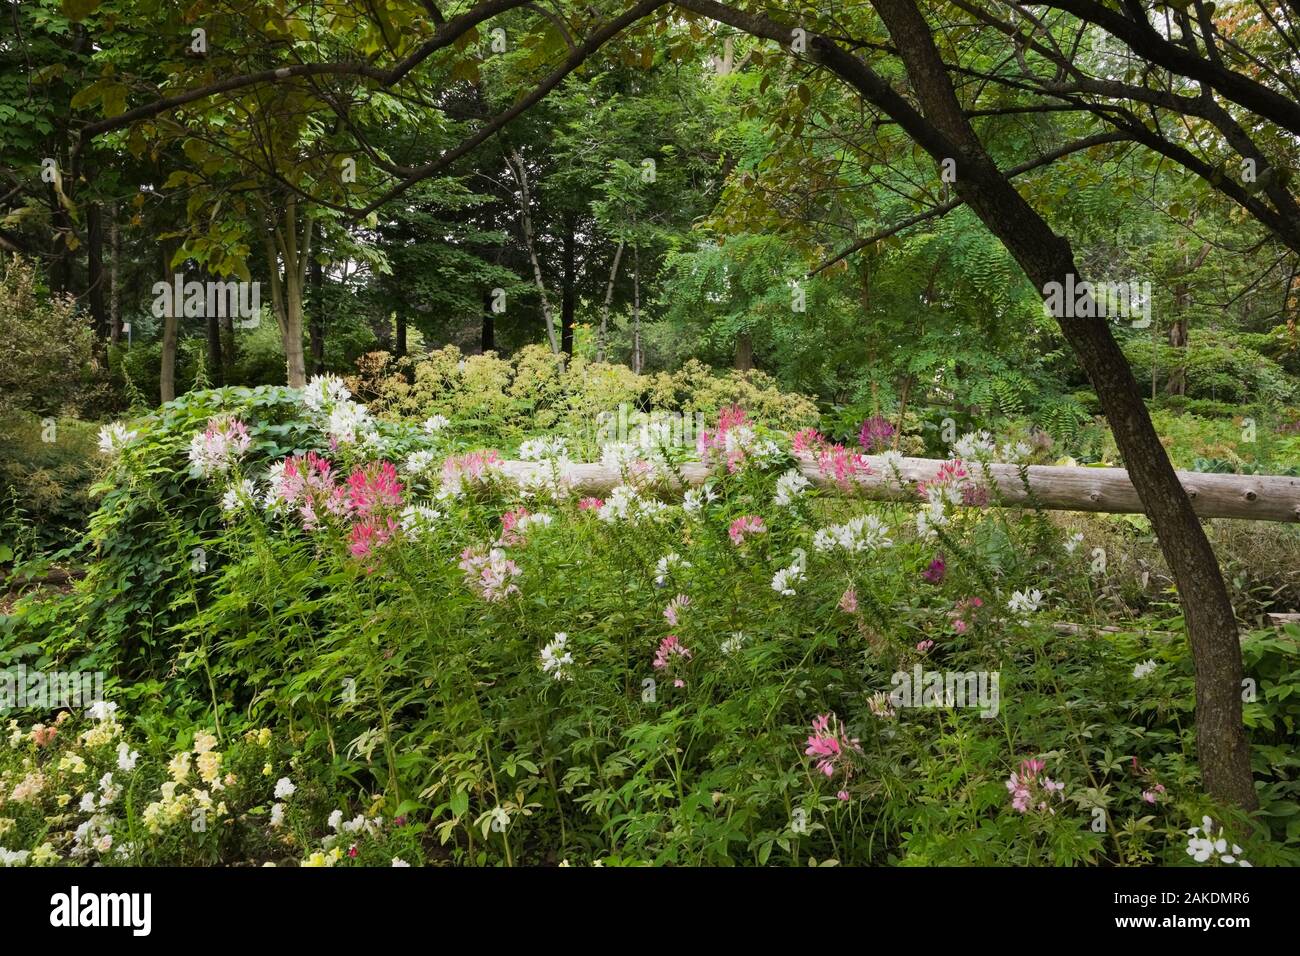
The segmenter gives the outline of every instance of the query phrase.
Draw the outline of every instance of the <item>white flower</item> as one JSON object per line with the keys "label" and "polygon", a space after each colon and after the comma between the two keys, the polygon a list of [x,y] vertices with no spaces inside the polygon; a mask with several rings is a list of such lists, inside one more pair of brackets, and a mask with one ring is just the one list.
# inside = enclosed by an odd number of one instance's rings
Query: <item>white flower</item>
{"label": "white flower", "polygon": [[1216,826],[1209,816],[1202,816],[1202,827],[1192,827],[1187,831],[1189,839],[1186,851],[1197,863],[1205,863],[1217,857],[1217,862],[1244,867],[1253,867],[1251,863],[1240,858],[1242,847],[1232,843],[1230,853],[1228,841],[1222,837],[1222,831],[1220,827],[1216,836]]}
{"label": "white flower", "polygon": [[426,450],[417,450],[409,455],[404,465],[404,470],[411,475],[422,475],[431,471],[437,460],[435,455],[431,452]]}
{"label": "white flower", "polygon": [[100,451],[108,455],[115,455],[124,447],[138,437],[138,432],[127,429],[121,422],[101,427],[99,431],[99,438],[98,442]]}
{"label": "white flower", "polygon": [[694,515],[702,511],[705,506],[712,503],[718,499],[718,495],[712,490],[712,484],[707,484],[701,489],[691,489],[684,493],[683,508],[687,514]]}
{"label": "white flower", "polygon": [[541,651],[541,663],[543,672],[552,674],[554,680],[567,680],[573,678],[568,668],[574,662],[571,653],[567,651],[567,634],[559,631],[551,641]]}
{"label": "white flower", "polygon": [[681,558],[677,553],[670,553],[658,559],[656,566],[655,584],[659,587],[664,587],[674,569],[691,567],[690,563]]}
{"label": "white flower", "polygon": [[539,437],[524,441],[519,448],[519,459],[526,461],[551,461],[568,462],[567,441],[562,437]]}
{"label": "white flower", "polygon": [[881,520],[873,515],[864,515],[852,519],[844,524],[831,526],[820,530],[814,535],[814,547],[819,551],[825,552],[839,549],[852,553],[891,547],[893,542],[887,535],[887,528]]}
{"label": "white flower", "polygon": [[121,792],[121,788],[113,783],[113,775],[111,771],[106,773],[100,778],[99,785],[102,795],[99,804],[101,808],[111,805],[117,798]]}
{"label": "white flower", "polygon": [[275,785],[274,796],[277,799],[284,799],[293,795],[296,791],[296,787],[289,778],[285,777],[279,779]]}
{"label": "white flower", "polygon": [[892,485],[898,485],[901,481],[903,461],[903,455],[897,451],[892,449],[884,452],[879,456],[886,482]]}
{"label": "white flower", "polygon": [[809,480],[797,469],[792,468],[783,474],[777,481],[774,502],[778,507],[788,507],[792,505],[797,497],[810,486]]}
{"label": "white flower", "polygon": [[338,403],[348,401],[352,395],[340,377],[330,375],[313,376],[303,389],[302,398],[303,404],[312,412],[318,414],[325,412]]}
{"label": "white flower", "polygon": [[604,504],[595,512],[600,521],[612,523],[621,520],[626,520],[633,524],[643,517],[653,517],[661,513],[667,506],[658,500],[642,498],[632,486],[621,485],[612,489]]}
{"label": "white flower", "polygon": [[329,814],[328,823],[332,830],[338,832],[341,827],[343,814],[341,810],[336,809]]}
{"label": "white flower", "polygon": [[139,755],[138,751],[132,751],[127,744],[124,742],[119,744],[118,750],[117,765],[119,769],[125,772],[133,771],[136,765]]}
{"label": "white flower", "polygon": [[258,492],[255,482],[250,479],[243,479],[236,485],[229,486],[222,496],[221,505],[223,512],[230,513],[240,509],[243,500],[252,502],[256,500]]}
{"label": "white flower", "polygon": [[422,428],[429,434],[435,434],[446,428],[450,423],[448,418],[440,414],[434,414],[425,420],[422,424]]}
{"label": "white flower", "polygon": [[400,858],[394,857],[391,864],[392,867],[409,868],[410,864]]}
{"label": "white flower", "polygon": [[108,701],[95,701],[86,712],[86,716],[94,720],[102,722],[110,722],[114,720],[118,705]]}
{"label": "white flower", "polygon": [[1153,659],[1149,659],[1134,666],[1133,677],[1136,679],[1144,679],[1157,669],[1157,662]]}
{"label": "white flower", "polygon": [[329,415],[325,430],[338,444],[350,444],[357,441],[359,432],[364,438],[364,433],[375,429],[365,406],[348,401],[343,401],[335,405]]}
{"label": "white flower", "polygon": [[400,515],[400,522],[403,532],[409,535],[421,535],[430,531],[438,520],[442,517],[442,513],[428,506],[419,504],[412,504],[403,509]]}
{"label": "white flower", "polygon": [[981,430],[977,432],[966,433],[952,445],[952,456],[968,461],[980,459],[987,459],[993,456],[996,450],[995,442],[989,432]]}
{"label": "white flower", "polygon": [[79,811],[87,813],[94,813],[97,808],[97,802],[94,794],[87,792],[82,795],[79,805]]}
{"label": "white flower", "polygon": [[923,540],[937,537],[935,528],[946,526],[949,522],[944,501],[940,500],[932,500],[918,511],[916,517],[917,533]]}
{"label": "white flower", "polygon": [[0,847],[0,866],[6,867],[19,866],[25,865],[30,854],[27,850],[10,851],[3,847]]}
{"label": "white flower", "polygon": [[720,650],[724,655],[731,656],[741,649],[744,644],[746,639],[743,632],[734,632],[730,637],[722,642],[720,646]]}
{"label": "white flower", "polygon": [[519,518],[516,522],[514,528],[521,533],[531,528],[538,527],[545,527],[550,526],[553,522],[553,517],[545,513],[531,513]]}
{"label": "white flower", "polygon": [[1008,603],[1008,609],[1015,613],[1031,613],[1040,609],[1043,597],[1040,590],[1035,589],[1027,592],[1015,591]]}
{"label": "white flower", "polygon": [[1008,442],[1002,446],[1000,457],[1003,462],[1012,463],[1021,463],[1027,459],[1031,453],[1030,447],[1021,440],[1013,444]]}
{"label": "white flower", "polygon": [[772,589],[783,596],[794,596],[796,592],[792,585],[802,582],[805,577],[803,568],[799,562],[775,572],[771,582]]}
{"label": "white flower", "polygon": [[269,822],[271,826],[277,828],[283,825],[284,819],[285,807],[283,803],[277,803],[272,806]]}
{"label": "white flower", "polygon": [[237,419],[227,418],[213,418],[208,423],[204,431],[196,433],[192,438],[188,454],[193,475],[205,477],[228,473],[233,463],[245,453],[251,444],[251,438],[245,425]]}
{"label": "white flower", "polygon": [[1067,553],[1072,555],[1083,541],[1084,537],[1083,533],[1078,532],[1070,536],[1063,545]]}

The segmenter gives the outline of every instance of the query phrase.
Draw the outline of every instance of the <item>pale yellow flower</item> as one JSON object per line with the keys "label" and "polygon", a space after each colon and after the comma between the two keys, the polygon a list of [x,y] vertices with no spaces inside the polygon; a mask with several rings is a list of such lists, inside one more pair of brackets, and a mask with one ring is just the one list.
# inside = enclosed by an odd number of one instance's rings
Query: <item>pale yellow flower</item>
{"label": "pale yellow flower", "polygon": [[182,752],[175,755],[169,764],[169,772],[173,779],[176,783],[184,782],[188,776],[190,768],[191,754],[188,752]]}

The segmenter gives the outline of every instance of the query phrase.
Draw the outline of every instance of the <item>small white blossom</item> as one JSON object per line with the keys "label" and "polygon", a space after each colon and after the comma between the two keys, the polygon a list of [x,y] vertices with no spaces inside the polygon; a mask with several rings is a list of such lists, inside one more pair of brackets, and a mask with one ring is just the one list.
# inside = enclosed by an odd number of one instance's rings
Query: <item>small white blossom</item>
{"label": "small white blossom", "polygon": [[1015,591],[1008,603],[1008,609],[1014,613],[1032,613],[1040,609],[1043,597],[1041,591],[1036,588],[1027,592]]}
{"label": "small white blossom", "polygon": [[571,680],[572,676],[569,669],[573,662],[572,654],[567,650],[568,635],[563,632],[557,632],[552,640],[540,652],[542,671],[551,675],[556,680]]}
{"label": "small white blossom", "polygon": [[116,455],[128,444],[138,437],[138,431],[129,430],[121,423],[114,423],[100,428],[98,439],[99,450],[108,455]]}
{"label": "small white blossom", "polygon": [[783,596],[793,596],[797,593],[792,585],[802,582],[806,576],[801,564],[797,563],[775,572],[771,582],[772,589]]}
{"label": "small white blossom", "polygon": [[774,504],[779,507],[790,507],[795,501],[811,484],[807,478],[797,469],[792,468],[783,474],[776,483],[776,491],[774,497]]}

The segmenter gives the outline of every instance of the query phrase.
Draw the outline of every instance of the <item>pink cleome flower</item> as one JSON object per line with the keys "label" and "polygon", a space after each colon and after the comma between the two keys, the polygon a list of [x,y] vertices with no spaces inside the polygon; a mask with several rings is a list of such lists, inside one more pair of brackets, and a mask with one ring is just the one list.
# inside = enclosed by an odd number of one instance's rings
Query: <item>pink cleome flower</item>
{"label": "pink cleome flower", "polygon": [[954,631],[958,634],[965,634],[972,623],[978,611],[983,605],[982,599],[978,597],[970,597],[957,602],[953,610],[948,612],[948,616],[953,622]]}
{"label": "pink cleome flower", "polygon": [[792,439],[792,448],[795,453],[811,455],[820,451],[827,443],[825,438],[816,428],[806,428],[796,432]]}
{"label": "pink cleome flower", "polygon": [[485,601],[496,603],[521,591],[513,581],[523,573],[514,561],[506,558],[504,552],[498,549],[484,550],[467,547],[462,553],[458,566],[464,571],[466,584]]}
{"label": "pink cleome flower", "polygon": [[449,457],[444,461],[442,472],[442,491],[447,494],[459,494],[466,490],[466,486],[483,482],[500,471],[502,463],[500,456],[495,450],[483,450]]}
{"label": "pink cleome flower", "polygon": [[832,778],[840,772],[846,780],[852,775],[851,753],[855,751],[861,753],[861,748],[858,738],[847,738],[834,713],[815,716],[812,722],[813,733],[807,738],[806,755],[815,758],[815,769],[828,778]]}
{"label": "pink cleome flower", "polygon": [[940,465],[934,477],[928,481],[917,482],[917,489],[919,496],[930,502],[941,501],[977,507],[987,506],[989,499],[988,489],[979,484],[961,459],[949,459]]}
{"label": "pink cleome flower", "polygon": [[579,500],[578,504],[579,510],[593,510],[597,511],[605,505],[604,500],[598,497],[584,497]]}
{"label": "pink cleome flower", "polygon": [[818,467],[822,475],[834,479],[841,488],[849,488],[854,479],[872,474],[872,470],[864,455],[851,451],[840,444],[823,445],[818,454]]}
{"label": "pink cleome flower", "polygon": [[859,434],[859,444],[866,453],[874,454],[887,448],[896,431],[895,426],[882,416],[877,415],[864,421]]}
{"label": "pink cleome flower", "polygon": [[767,529],[761,517],[754,515],[745,515],[732,522],[729,529],[729,535],[733,543],[738,546],[744,543],[747,536],[766,533]]}
{"label": "pink cleome flower", "polygon": [[1023,760],[1017,772],[1012,772],[1005,784],[1012,797],[1012,808],[1023,814],[1033,809],[1051,814],[1055,812],[1049,805],[1048,801],[1054,794],[1058,800],[1063,798],[1064,784],[1054,781],[1049,777],[1042,775],[1046,765],[1044,761],[1035,758]]}
{"label": "pink cleome flower", "polygon": [[838,605],[839,609],[847,613],[852,614],[857,612],[859,606],[857,593],[855,588],[850,587],[843,592]]}
{"label": "pink cleome flower", "polygon": [[522,537],[517,529],[522,519],[526,518],[531,514],[526,508],[520,507],[501,515],[502,532],[500,543],[505,546],[515,545],[521,541]]}
{"label": "pink cleome flower", "polygon": [[314,530],[320,518],[319,508],[340,517],[346,513],[346,501],[345,490],[338,487],[330,461],[310,451],[306,456],[293,456],[285,461],[279,477],[273,487],[273,493],[278,500],[296,508],[306,530]]}
{"label": "pink cleome flower", "polygon": [[665,608],[663,613],[670,626],[678,627],[681,612],[691,605],[691,600],[688,595],[682,594],[677,594],[669,603]]}
{"label": "pink cleome flower", "polygon": [[369,517],[380,511],[399,508],[401,504],[403,486],[397,478],[395,466],[386,460],[354,469],[347,479],[346,508],[348,513],[363,518]]}
{"label": "pink cleome flower", "polygon": [[702,461],[707,463],[716,458],[724,460],[729,472],[733,473],[740,469],[745,459],[745,444],[754,437],[745,410],[738,406],[731,406],[721,410],[716,430],[702,429],[697,439],[697,452]]}
{"label": "pink cleome flower", "polygon": [[669,635],[662,639],[657,649],[653,664],[654,669],[661,670],[667,669],[674,658],[680,658],[684,661],[692,658],[692,651],[680,642],[679,638],[675,635]]}

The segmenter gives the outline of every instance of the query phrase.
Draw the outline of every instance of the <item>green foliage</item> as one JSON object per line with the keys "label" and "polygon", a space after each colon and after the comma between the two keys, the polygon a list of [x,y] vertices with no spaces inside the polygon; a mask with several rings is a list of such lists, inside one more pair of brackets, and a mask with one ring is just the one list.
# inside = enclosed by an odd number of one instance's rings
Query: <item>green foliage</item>
{"label": "green foliage", "polygon": [[[115,832],[136,848],[122,863],[287,859],[314,866],[387,857],[481,865],[572,862],[676,864],[1186,864],[1186,828],[1207,812],[1228,823],[1253,864],[1296,862],[1300,841],[1293,825],[1296,643],[1266,630],[1244,645],[1259,704],[1247,705],[1265,809],[1257,831],[1200,795],[1192,725],[1194,671],[1178,619],[1158,615],[1106,633],[1092,628],[1121,619],[1109,594],[1135,585],[1131,567],[1092,571],[1091,541],[1064,547],[1041,513],[950,509],[945,523],[920,534],[912,502],[881,504],[807,490],[776,506],[776,482],[791,462],[783,436],[758,423],[737,468],[715,470],[708,495],[683,508],[653,474],[673,474],[687,452],[660,445],[649,474],[607,494],[599,511],[555,477],[553,457],[528,489],[493,473],[447,485],[439,461],[469,449],[485,424],[470,413],[431,434],[397,422],[331,449],[322,430],[332,408],[304,408],[296,392],[268,388],[195,393],[140,421],[111,471],[93,528],[100,561],[68,600],[27,600],[1,621],[5,661],[105,668],[147,735],[149,756],[131,798],[136,809]],[[242,820],[219,838],[188,835],[178,821],[204,801],[190,776],[169,794],[161,787],[200,729],[213,729],[236,774],[226,809]],[[478,408],[484,380],[529,380],[529,394],[569,395],[549,360],[511,366],[489,355],[474,369],[438,352],[425,365],[417,415],[463,399]],[[266,466],[306,448],[328,454],[357,511],[321,509],[308,527],[293,503],[267,510]],[[887,696],[916,670],[999,677],[998,696],[967,707]],[[185,457],[193,436],[220,414],[249,422],[250,446],[223,474],[192,476]],[[77,815],[47,835],[22,808],[16,847],[70,852]],[[319,847],[326,808],[363,807],[355,859],[335,834]],[[400,463],[399,501],[366,498],[378,454]],[[276,729],[271,773],[254,772],[262,743],[239,734],[262,725]],[[806,750],[828,732],[842,742],[826,773]],[[1007,791],[1012,772],[1030,777],[1034,800],[1019,813]],[[829,528],[854,518],[862,544],[839,548]],[[364,824],[379,809],[414,821],[415,831]],[[267,781],[284,773],[300,792],[283,799],[267,793]],[[60,783],[76,768],[36,753]],[[764,529],[736,532],[737,518],[762,515]],[[24,729],[9,746],[30,755],[36,740]],[[936,581],[921,577],[939,552],[947,566]],[[357,537],[367,520],[390,536]],[[276,799],[288,824],[268,823]],[[110,751],[89,750],[96,771]],[[1058,634],[1059,620],[1085,622]]]}

